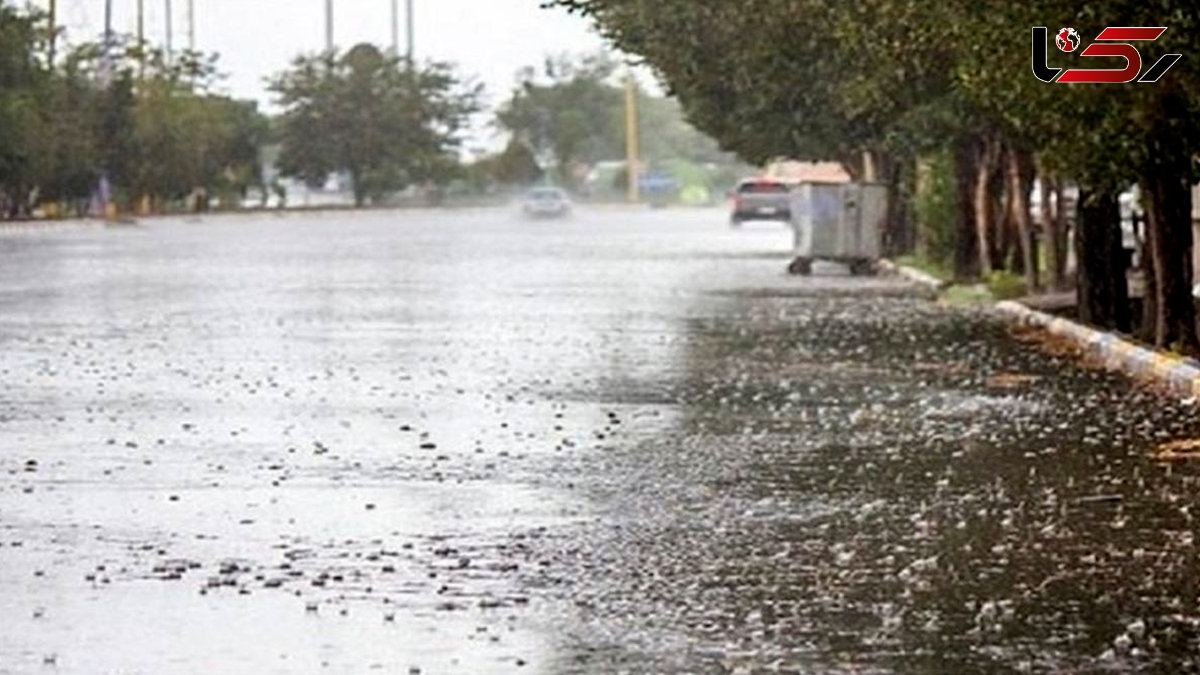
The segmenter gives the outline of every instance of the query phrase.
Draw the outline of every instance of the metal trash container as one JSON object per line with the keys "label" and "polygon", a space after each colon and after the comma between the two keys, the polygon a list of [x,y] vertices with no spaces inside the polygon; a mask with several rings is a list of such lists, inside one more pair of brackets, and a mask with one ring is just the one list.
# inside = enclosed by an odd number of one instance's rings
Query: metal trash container
{"label": "metal trash container", "polygon": [[847,264],[852,274],[871,274],[881,253],[882,236],[887,218],[887,188],[881,184],[799,183],[791,193],[791,223],[795,236],[794,253],[795,259],[788,270],[794,274],[810,274],[813,262],[819,259]]}

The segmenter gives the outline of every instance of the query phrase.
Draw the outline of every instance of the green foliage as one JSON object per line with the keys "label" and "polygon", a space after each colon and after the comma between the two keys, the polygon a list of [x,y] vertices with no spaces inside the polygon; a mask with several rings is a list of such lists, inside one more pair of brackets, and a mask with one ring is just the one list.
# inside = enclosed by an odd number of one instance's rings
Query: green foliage
{"label": "green foliage", "polygon": [[[579,166],[606,160],[623,160],[626,154],[625,91],[617,76],[618,65],[607,55],[599,54],[576,58],[564,56],[548,59],[540,72],[530,68],[521,73],[516,89],[496,114],[496,124],[523,146],[532,149],[540,165],[551,170],[558,182],[569,185],[576,184]],[[694,163],[731,164],[731,158],[712,138],[702,133],[689,123],[679,102],[674,99],[649,95],[639,90],[638,99],[641,156],[648,164],[681,159]]]}
{"label": "green foliage", "polygon": [[956,242],[956,179],[952,157],[949,151],[943,150],[924,156],[918,164],[918,178],[913,203],[918,234],[918,249],[924,258],[942,264],[952,263]]}
{"label": "green foliage", "polygon": [[465,83],[449,64],[437,63],[418,66],[364,44],[342,53],[300,56],[270,83],[284,111],[279,120],[279,140],[282,146],[279,167],[283,174],[321,185],[332,172],[345,172],[351,177],[357,205],[423,181],[445,183],[458,170],[457,152],[468,118],[479,109],[480,87]]}
{"label": "green foliage", "polygon": [[984,284],[972,284],[970,285],[952,285],[945,289],[939,297],[940,302],[953,306],[975,306],[992,304],[997,300]]}
{"label": "green foliage", "polygon": [[531,185],[541,180],[544,174],[531,150],[523,143],[513,138],[502,152],[481,158],[467,168],[469,182],[476,191],[485,191],[495,185],[510,187]]}
{"label": "green foliage", "polygon": [[604,55],[596,55],[577,60],[564,57],[547,58],[540,73],[529,67],[520,74],[518,84],[510,99],[497,111],[496,121],[498,126],[511,134],[516,141],[532,150],[541,166],[551,168],[560,182],[573,185],[576,165],[624,156],[623,93],[610,83],[617,65]]}
{"label": "green foliage", "polygon": [[1009,300],[1019,298],[1028,294],[1028,289],[1022,276],[1009,271],[998,270],[991,273],[986,280],[986,287],[995,300]]}
{"label": "green foliage", "polygon": [[[851,160],[865,149],[912,155],[943,149],[963,134],[998,133],[1037,148],[1049,167],[1088,182],[1129,183],[1143,161],[1158,161],[1164,151],[1148,141],[1147,133],[1175,120],[1180,147],[1196,150],[1198,125],[1194,124],[1200,79],[1196,60],[1186,57],[1156,86],[1103,87],[1087,85],[1046,85],[1029,75],[1030,26],[1073,25],[1088,36],[1107,25],[1170,25],[1169,31],[1146,52],[1196,54],[1200,45],[1200,17],[1190,0],[1167,0],[1153,4],[1107,1],[1016,3],[955,0],[937,3],[897,2],[893,0],[732,0],[700,6],[688,0],[553,0],[553,4],[589,15],[618,47],[644,58],[680,98],[691,120],[730,149],[755,162],[776,157]],[[1188,104],[1169,112],[1162,98],[1181,97]],[[1067,57],[1054,53],[1056,68]]]}
{"label": "green foliage", "polygon": [[[837,160],[861,176],[868,156],[898,197],[896,170],[920,157],[953,152],[961,183],[937,182],[917,200],[925,252],[940,259],[953,244],[956,268],[965,275],[1022,260],[1033,284],[1032,229],[1021,202],[1032,178],[1030,168],[1087,192],[1110,196],[1136,182],[1170,198],[1154,202],[1147,230],[1159,298],[1154,319],[1160,345],[1182,331],[1196,350],[1191,254],[1190,187],[1200,174],[1200,15],[1193,0],[1050,0],[1034,3],[950,0],[935,3],[891,0],[728,0],[698,3],[690,0],[548,0],[550,4],[588,15],[619,48],[644,59],[682,102],[689,119],[728,148],[755,164],[771,158]],[[1165,52],[1185,55],[1158,83],[1115,85],[1043,83],[1029,71],[1032,26],[1074,26],[1087,41],[1107,26],[1168,26],[1166,33],[1153,43],[1138,42],[1146,67]],[[1081,303],[1099,317],[1121,317],[1126,311],[1123,293],[1106,294],[1125,277],[1113,256],[1090,247],[1077,252],[1077,272],[1084,281],[1111,275],[1117,284],[1080,283]],[[1052,68],[1115,68],[1121,59],[1083,59],[1048,48]],[[950,217],[947,205],[951,186],[959,209]],[[1003,209],[1010,196],[1022,211]],[[1112,223],[1091,223],[1104,232]]]}
{"label": "green foliage", "polygon": [[0,6],[0,202],[8,216],[26,216],[40,203],[55,202],[81,212],[103,176],[107,176],[116,196],[129,208],[146,196],[164,206],[194,194],[220,195],[224,203],[238,204],[248,188],[260,182],[259,150],[266,137],[266,122],[252,104],[209,93],[218,78],[214,57],[193,53],[180,54],[169,63],[160,51],[138,48],[119,38],[108,45],[84,44],[63,55],[51,69],[43,57],[48,26],[44,14]]}
{"label": "green foliage", "polygon": [[2,210],[14,215],[28,208],[28,199],[36,184],[42,153],[53,137],[43,108],[48,80],[36,58],[40,44],[38,37],[43,18],[36,14],[23,14],[14,8],[0,4],[0,206],[7,207]]}
{"label": "green foliage", "polygon": [[932,259],[923,255],[906,255],[896,258],[895,262],[900,265],[917,269],[926,273],[942,281],[951,282],[954,277],[953,269],[946,261],[940,260]]}
{"label": "green foliage", "polygon": [[497,182],[507,185],[524,185],[531,184],[541,179],[544,173],[538,165],[533,152],[525,145],[516,141],[512,140],[501,154],[496,159],[494,178]]}
{"label": "green foliage", "polygon": [[688,123],[681,105],[677,99],[643,95],[639,97],[639,123],[641,135],[641,152],[645,157],[660,161],[683,161],[693,164],[728,164],[731,160],[730,155],[721,150],[717,142]]}
{"label": "green foliage", "polygon": [[[847,159],[868,146],[883,143],[888,128],[909,101],[929,102],[938,96],[926,73],[938,59],[937,49],[924,49],[924,42],[912,43],[901,17],[882,11],[897,3],[839,3],[815,0],[746,0],[698,5],[687,0],[665,0],[651,4],[634,0],[557,0],[555,4],[590,15],[619,48],[643,57],[681,101],[691,121],[720,142],[722,147],[757,165],[780,156],[814,160]],[[908,50],[910,65],[918,56],[926,59],[906,72],[892,53],[867,49],[883,37],[886,45],[916,45]],[[874,69],[862,67],[867,60],[880,66]]]}

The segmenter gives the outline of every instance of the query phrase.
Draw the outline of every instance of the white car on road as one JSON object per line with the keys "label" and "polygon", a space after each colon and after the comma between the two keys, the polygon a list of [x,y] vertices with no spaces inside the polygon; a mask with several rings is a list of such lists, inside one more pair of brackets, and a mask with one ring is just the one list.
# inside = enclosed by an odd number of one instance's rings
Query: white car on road
{"label": "white car on road", "polygon": [[554,218],[563,217],[569,214],[571,210],[571,205],[568,195],[564,190],[554,187],[538,187],[529,191],[523,199],[521,208],[524,215],[535,218]]}

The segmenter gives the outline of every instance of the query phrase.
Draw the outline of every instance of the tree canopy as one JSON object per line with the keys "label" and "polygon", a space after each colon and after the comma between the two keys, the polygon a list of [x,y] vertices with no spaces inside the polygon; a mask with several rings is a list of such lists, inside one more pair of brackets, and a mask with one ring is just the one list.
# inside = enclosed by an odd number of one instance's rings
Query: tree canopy
{"label": "tree canopy", "polygon": [[236,203],[260,178],[258,150],[266,139],[267,127],[255,104],[212,93],[219,76],[214,57],[188,52],[169,60],[160,50],[147,49],[117,35],[108,45],[87,42],[72,49],[51,66],[47,58],[48,19],[43,13],[0,6],[0,199],[9,215],[27,215],[38,203],[58,203],[82,212],[96,193],[102,176],[108,179],[113,198],[130,210],[148,203],[164,205],[192,195],[215,195]]}
{"label": "tree canopy", "polygon": [[469,117],[480,109],[480,87],[467,82],[446,63],[433,63],[421,66],[364,44],[347,51],[297,57],[290,68],[275,77],[270,86],[283,110],[278,124],[281,153],[279,167],[283,174],[321,185],[332,172],[346,172],[351,179],[357,205],[423,181],[442,179],[458,166],[457,153]]}
{"label": "tree canopy", "polygon": [[[1110,205],[1119,191],[1137,182],[1146,196],[1148,260],[1153,322],[1146,336],[1159,344],[1181,343],[1189,351],[1198,348],[1192,310],[1190,192],[1198,146],[1200,61],[1188,56],[1200,53],[1200,15],[1191,1],[1171,0],[1151,4],[1128,1],[1045,2],[870,0],[849,3],[830,0],[727,0],[702,4],[683,0],[553,0],[549,3],[588,15],[617,47],[644,60],[679,98],[691,120],[727,148],[756,163],[777,157],[841,160],[855,176],[890,182],[897,205],[923,154],[950,152],[958,175],[956,269],[963,276],[1010,267],[1023,270],[1031,288],[1039,283],[1028,199],[1035,174],[1055,186],[1067,181],[1080,187],[1080,223],[1074,228],[1080,259],[1081,313],[1101,324],[1126,329],[1121,313],[1103,307],[1124,302],[1123,296],[1092,293],[1096,289],[1124,289],[1124,273],[1111,258],[1120,236]],[[1031,35],[1034,26],[1073,26],[1087,42],[1107,26],[1169,26],[1162,39],[1137,44],[1148,64],[1165,52],[1186,55],[1159,83],[1120,85],[1045,84],[1030,73]],[[1052,48],[1052,68],[1119,68],[1122,60],[1063,54]],[[1052,230],[1047,236],[1057,246],[1062,233]],[[1113,282],[1091,283],[1107,275]]]}
{"label": "tree canopy", "polygon": [[[569,185],[576,179],[576,166],[626,158],[625,96],[619,63],[606,52],[575,57],[563,55],[546,59],[540,71],[531,67],[523,70],[510,97],[496,112],[496,125],[511,136],[515,142],[529,148],[542,166],[551,168],[559,181]],[[697,130],[686,118],[685,112],[676,100],[639,91],[638,99],[641,154],[649,162],[679,159],[699,163],[729,163],[730,156],[721,150],[713,139]]]}

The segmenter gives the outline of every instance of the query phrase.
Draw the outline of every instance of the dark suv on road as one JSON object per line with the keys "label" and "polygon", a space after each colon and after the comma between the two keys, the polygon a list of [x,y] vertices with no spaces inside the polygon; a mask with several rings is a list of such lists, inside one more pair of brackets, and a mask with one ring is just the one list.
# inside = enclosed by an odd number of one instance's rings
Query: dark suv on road
{"label": "dark suv on road", "polygon": [[768,220],[789,221],[791,217],[790,210],[790,196],[791,186],[787,183],[776,179],[766,178],[745,179],[737,185],[733,195],[733,211],[731,215],[731,223],[735,228],[745,221],[758,220]]}

